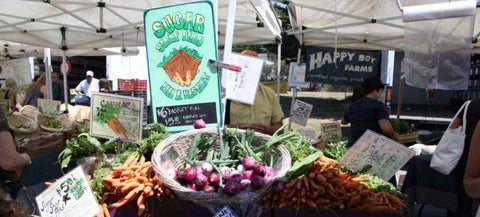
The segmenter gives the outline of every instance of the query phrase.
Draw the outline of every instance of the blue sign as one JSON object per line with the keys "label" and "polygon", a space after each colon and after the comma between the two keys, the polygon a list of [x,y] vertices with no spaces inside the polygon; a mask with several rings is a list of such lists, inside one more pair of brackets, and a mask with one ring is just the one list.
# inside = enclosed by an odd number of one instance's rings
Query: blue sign
{"label": "blue sign", "polygon": [[311,46],[307,46],[306,50],[307,54],[306,59],[306,76],[305,81],[310,82],[315,82],[340,85],[353,86],[359,86],[362,81],[367,77],[379,75],[381,60],[381,51],[371,51],[357,50],[339,49],[335,52],[335,48],[328,48]]}

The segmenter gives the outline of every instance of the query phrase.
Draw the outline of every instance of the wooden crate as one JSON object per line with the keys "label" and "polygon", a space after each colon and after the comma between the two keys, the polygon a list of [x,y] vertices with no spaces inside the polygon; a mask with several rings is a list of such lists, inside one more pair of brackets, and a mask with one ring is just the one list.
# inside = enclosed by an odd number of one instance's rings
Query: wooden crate
{"label": "wooden crate", "polygon": [[419,134],[416,132],[412,132],[414,133],[402,134],[398,135],[398,142],[403,144],[408,143],[412,143],[416,142],[416,141],[418,138]]}
{"label": "wooden crate", "polygon": [[133,91],[135,87],[135,83],[133,79],[118,79],[118,90],[123,91]]}

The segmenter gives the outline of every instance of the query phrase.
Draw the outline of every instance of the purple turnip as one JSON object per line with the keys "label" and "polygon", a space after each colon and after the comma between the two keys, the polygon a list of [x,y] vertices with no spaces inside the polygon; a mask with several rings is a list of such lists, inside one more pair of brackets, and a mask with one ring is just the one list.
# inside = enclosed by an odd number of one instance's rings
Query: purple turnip
{"label": "purple turnip", "polygon": [[201,129],[206,127],[206,122],[202,119],[197,119],[194,124],[194,128],[197,129]]}
{"label": "purple turnip", "polygon": [[252,182],[248,179],[243,179],[243,181],[242,179],[240,183],[242,187],[244,189],[246,189],[251,183]]}
{"label": "purple turnip", "polygon": [[228,195],[233,196],[241,192],[242,191],[242,187],[240,183],[241,182],[238,182],[228,181],[225,185],[223,189],[223,192]]}
{"label": "purple turnip", "polygon": [[209,185],[205,185],[203,189],[204,189],[205,192],[216,192],[216,190],[214,186]]}
{"label": "purple turnip", "polygon": [[197,176],[195,180],[194,181],[195,184],[199,187],[201,187],[207,184],[208,180],[207,176],[206,176],[203,174],[197,174]]}
{"label": "purple turnip", "polygon": [[235,182],[240,183],[240,182],[243,178],[243,176],[239,174],[234,174],[230,176],[229,182]]}
{"label": "purple turnip", "polygon": [[246,179],[251,180],[252,176],[254,175],[254,171],[252,170],[247,170],[246,172],[245,170],[244,177]]}
{"label": "purple turnip", "polygon": [[285,183],[282,181],[277,180],[277,181],[274,182],[273,185],[274,188],[277,192],[282,193],[285,187]]}
{"label": "purple turnip", "polygon": [[264,177],[263,177],[259,175],[256,175],[252,177],[251,181],[251,185],[254,190],[256,190],[264,186],[265,182],[264,181]]}
{"label": "purple turnip", "polygon": [[187,181],[193,181],[197,175],[197,173],[195,169],[193,168],[186,168],[183,172],[183,178]]}
{"label": "purple turnip", "polygon": [[229,180],[229,179],[231,175],[231,169],[228,167],[223,167],[219,170],[221,170],[221,174],[223,179],[225,180]]}
{"label": "purple turnip", "polygon": [[203,163],[202,166],[202,170],[205,175],[209,175],[213,170],[213,168],[212,164],[205,162],[207,163]]}
{"label": "purple turnip", "polygon": [[208,182],[209,184],[214,186],[218,186],[219,182],[220,182],[220,178],[219,174],[215,173],[211,173],[208,178]]}
{"label": "purple turnip", "polygon": [[252,169],[255,163],[255,161],[253,157],[250,157],[248,156],[244,158],[243,161],[243,167],[246,169],[244,170],[248,170]]}

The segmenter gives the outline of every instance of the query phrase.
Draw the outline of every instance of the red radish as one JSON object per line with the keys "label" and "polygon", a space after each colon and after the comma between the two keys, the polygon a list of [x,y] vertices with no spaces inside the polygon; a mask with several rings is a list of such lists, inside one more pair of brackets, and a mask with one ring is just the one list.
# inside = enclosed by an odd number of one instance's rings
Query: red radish
{"label": "red radish", "polygon": [[205,185],[203,189],[204,189],[205,192],[216,192],[216,190],[214,186],[206,185]]}
{"label": "red radish", "polygon": [[244,179],[240,181],[240,183],[243,189],[247,188],[251,183],[252,182],[248,179]]}
{"label": "red radish", "polygon": [[222,178],[225,180],[229,180],[229,179],[231,175],[231,169],[228,167],[222,167],[221,170]]}
{"label": "red radish", "polygon": [[220,178],[219,174],[215,173],[211,173],[208,178],[208,182],[209,184],[214,186],[218,186],[219,182],[220,182]]}
{"label": "red radish", "polygon": [[194,128],[197,129],[201,129],[206,127],[206,122],[202,119],[197,119],[194,124]]}
{"label": "red radish", "polygon": [[254,175],[254,171],[252,170],[247,170],[246,172],[245,170],[244,177],[246,179],[251,180],[252,176]]}
{"label": "red radish", "polygon": [[244,158],[243,161],[243,166],[245,170],[249,170],[252,169],[255,163],[255,161],[253,157],[250,157],[248,156]]}
{"label": "red radish", "polygon": [[282,181],[277,180],[277,181],[274,182],[273,185],[274,188],[277,192],[282,193],[285,187],[285,183]]}
{"label": "red radish", "polygon": [[190,189],[196,191],[197,189],[197,187],[195,183],[190,183],[189,186]]}
{"label": "red radish", "polygon": [[235,182],[240,183],[240,182],[243,178],[244,177],[239,174],[235,174],[231,176],[229,180],[229,182]]}
{"label": "red radish", "polygon": [[213,166],[209,163],[203,163],[202,166],[202,170],[205,175],[209,175],[213,170]]}
{"label": "red radish", "polygon": [[207,184],[208,180],[207,176],[206,176],[203,174],[197,174],[197,176],[195,180],[194,181],[195,184],[199,187],[201,187]]}
{"label": "red radish", "polygon": [[183,178],[187,181],[193,181],[197,175],[197,173],[195,169],[193,168],[186,168],[183,172]]}
{"label": "red radish", "polygon": [[258,161],[254,167],[254,170],[255,174],[260,175],[262,175],[262,177],[265,173],[265,167],[259,162]]}

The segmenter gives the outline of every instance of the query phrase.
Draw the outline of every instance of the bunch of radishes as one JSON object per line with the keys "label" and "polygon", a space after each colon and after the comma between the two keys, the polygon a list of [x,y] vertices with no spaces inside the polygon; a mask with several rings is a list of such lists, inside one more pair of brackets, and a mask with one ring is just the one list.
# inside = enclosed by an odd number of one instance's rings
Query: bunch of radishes
{"label": "bunch of radishes", "polygon": [[275,178],[275,173],[274,169],[268,166],[264,166],[261,162],[255,161],[253,157],[245,157],[242,164],[237,166],[236,168],[232,168],[224,166],[219,169],[221,171],[214,171],[214,167],[211,163],[207,162],[192,167],[186,168],[182,171],[178,172],[172,169],[169,170],[170,176],[186,187],[196,191],[217,192],[221,189],[223,193],[232,196],[237,194],[244,190],[249,191],[256,191]]}

